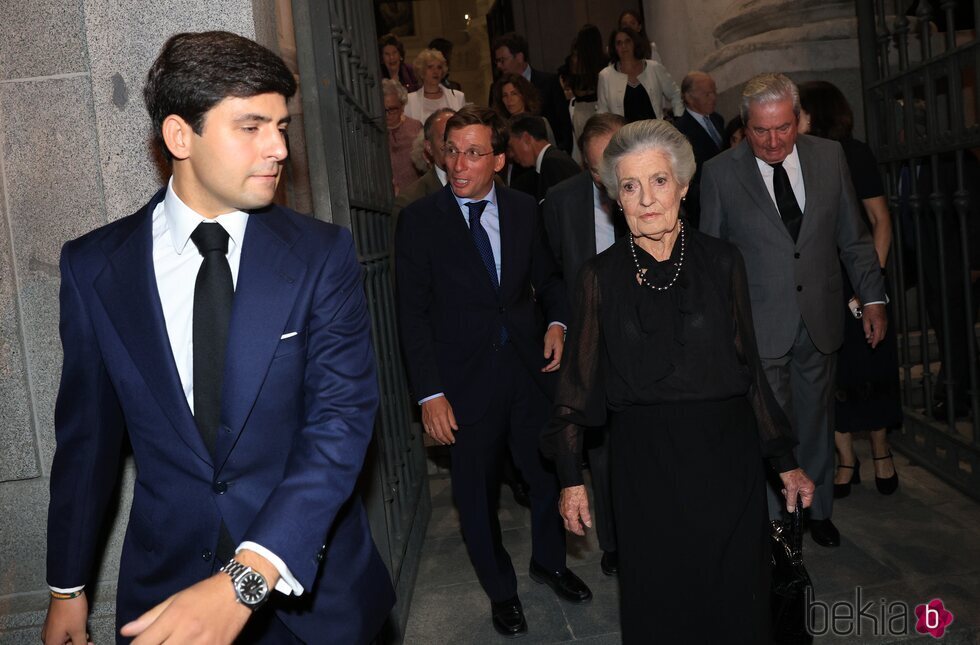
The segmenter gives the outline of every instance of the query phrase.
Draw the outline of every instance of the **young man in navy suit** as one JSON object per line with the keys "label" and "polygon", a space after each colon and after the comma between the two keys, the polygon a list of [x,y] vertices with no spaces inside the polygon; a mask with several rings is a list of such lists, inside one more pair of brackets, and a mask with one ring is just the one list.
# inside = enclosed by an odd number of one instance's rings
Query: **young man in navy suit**
{"label": "young man in navy suit", "polygon": [[396,229],[396,279],[400,335],[413,391],[421,406],[424,431],[439,443],[450,446],[452,487],[465,543],[478,577],[491,602],[492,625],[504,636],[519,636],[527,631],[514,568],[501,540],[497,509],[503,455],[507,446],[530,489],[532,531],[531,579],[551,586],[560,597],[572,603],[590,600],[590,589],[566,567],[564,533],[557,506],[559,490],[555,474],[547,470],[538,449],[538,438],[550,415],[550,395],[560,362],[568,307],[564,286],[542,233],[535,201],[525,194],[494,185],[494,174],[504,167],[508,133],[502,119],[488,108],[465,106],[446,122],[445,151],[448,186],[415,202],[402,210]]}
{"label": "young man in navy suit", "polygon": [[394,600],[390,580],[373,544],[363,507],[352,493],[372,431],[378,396],[361,271],[349,232],[271,204],[286,154],[287,100],[297,89],[291,73],[277,55],[249,40],[223,31],[175,35],[167,41],[148,75],[144,96],[156,135],[172,165],[172,179],[141,210],[66,244],[62,253],[61,322],[64,363],[56,413],[57,448],[52,466],[48,532],[48,576],[52,597],[42,637],[45,643],[86,643],[87,585],[99,550],[98,536],[119,464],[123,433],[128,433],[137,470],[134,497],[120,564],[116,610],[121,642],[135,637],[139,643],[294,642],[363,643],[375,638]]}

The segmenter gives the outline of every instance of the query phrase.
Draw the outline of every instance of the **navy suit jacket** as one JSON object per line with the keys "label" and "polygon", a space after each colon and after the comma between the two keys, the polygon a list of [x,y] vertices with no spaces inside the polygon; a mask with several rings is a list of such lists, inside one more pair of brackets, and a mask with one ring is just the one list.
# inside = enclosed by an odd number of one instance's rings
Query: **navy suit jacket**
{"label": "navy suit jacket", "polygon": [[400,214],[396,231],[396,275],[400,337],[413,390],[417,400],[444,391],[459,423],[472,424],[484,417],[490,399],[501,326],[506,326],[508,336],[523,363],[546,394],[553,394],[555,373],[543,374],[539,370],[550,361],[543,358],[543,338],[549,321],[568,322],[569,306],[558,268],[544,240],[536,203],[530,196],[507,188],[496,186],[501,240],[501,273],[499,290],[494,288],[457,202],[449,186],[406,207]]}
{"label": "navy suit jacket", "polygon": [[[684,114],[675,120],[675,126],[689,140],[695,156],[696,166],[696,171],[691,181],[689,189],[685,202],[685,212],[694,227],[698,227],[700,219],[700,184],[703,164],[721,152],[722,148],[717,145],[707,132],[704,127],[686,108]],[[724,138],[725,124],[723,117],[716,112],[711,114],[709,118],[718,131],[720,137]]]}
{"label": "navy suit jacket", "polygon": [[220,525],[223,520],[234,542],[253,540],[280,557],[307,592],[298,598],[274,593],[270,605],[291,631],[307,642],[358,643],[375,637],[394,601],[390,580],[373,543],[363,507],[352,493],[372,432],[378,395],[362,276],[349,232],[275,206],[250,214],[245,234],[229,334],[219,435],[213,456],[206,448],[183,393],[167,335],[152,262],[152,212],[164,194],[162,189],[143,209],[64,245],[61,261],[61,331],[65,359],[56,411],[57,448],[52,469],[48,537],[48,583],[59,588],[90,583],[104,512],[113,489],[124,431],[128,432],[137,471],[132,508],[123,547],[118,583],[117,622],[123,624],[180,590],[213,574]]}

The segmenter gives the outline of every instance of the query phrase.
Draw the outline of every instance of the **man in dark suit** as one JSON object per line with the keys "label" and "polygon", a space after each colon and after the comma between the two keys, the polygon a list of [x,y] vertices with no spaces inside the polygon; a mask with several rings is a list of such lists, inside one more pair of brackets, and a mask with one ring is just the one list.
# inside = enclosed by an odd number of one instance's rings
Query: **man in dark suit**
{"label": "man in dark suit", "polygon": [[[834,141],[798,134],[799,94],[795,84],[783,74],[763,74],[750,79],[743,88],[741,104],[747,139],[707,163],[702,180],[701,230],[738,245],[745,261],[759,351],[765,373],[776,397],[788,415],[798,436],[797,460],[816,485],[809,525],[813,540],[823,546],[839,546],[840,533],[831,521],[834,459],[832,400],[836,352],[842,343],[845,311],[840,268],[842,262],[863,306],[863,323],[868,342],[875,347],[886,331],[885,286],[869,232],[862,220],[842,148]],[[777,518],[783,505],[778,490],[769,490],[770,517]]]}
{"label": "man in dark suit", "polygon": [[[599,113],[590,117],[584,127],[578,143],[586,164],[586,171],[565,180],[549,190],[543,205],[543,220],[550,246],[562,270],[563,278],[573,307],[577,300],[579,270],[586,261],[610,246],[627,231],[626,223],[614,200],[608,196],[599,174],[599,168],[604,150],[613,136],[626,122],[622,116],[611,113]],[[603,553],[600,565],[605,575],[616,575],[618,571],[617,545],[612,512],[607,447],[604,429],[591,429],[585,437],[594,494],[597,537]]]}
{"label": "man in dark suit", "polygon": [[567,178],[577,175],[581,172],[581,168],[568,154],[549,144],[544,121],[541,117],[525,114],[514,117],[510,122],[510,136],[508,146],[508,156],[512,162],[526,168],[533,168],[535,172],[522,174],[514,183],[513,187],[534,196],[540,205],[549,189]]}
{"label": "man in dark suit", "polygon": [[680,87],[685,107],[685,113],[673,122],[678,130],[686,136],[693,148],[696,164],[696,170],[689,187],[684,206],[685,215],[693,226],[699,226],[700,214],[700,180],[704,163],[721,152],[724,147],[723,135],[725,130],[725,123],[723,117],[715,111],[717,95],[715,82],[706,72],[692,71],[685,76]]}
{"label": "man in dark suit", "polygon": [[151,69],[143,92],[156,135],[172,165],[172,179],[141,210],[66,244],[62,253],[61,326],[64,360],[56,413],[57,448],[51,472],[47,576],[53,593],[43,634],[45,643],[86,643],[87,585],[99,551],[99,535],[118,469],[124,432],[128,435],[137,469],[134,497],[120,564],[116,610],[122,641],[139,635],[141,642],[232,642],[240,633],[245,642],[366,642],[376,636],[394,600],[389,578],[372,541],[363,507],[352,493],[372,431],[378,396],[362,277],[350,233],[271,204],[286,154],[287,100],[295,91],[293,76],[280,58],[257,43],[223,31],[170,37]]}
{"label": "man in dark suit", "polygon": [[446,168],[449,181],[445,189],[409,205],[400,215],[396,235],[396,285],[400,335],[412,388],[421,405],[424,431],[441,444],[450,445],[452,486],[466,547],[480,582],[490,599],[493,625],[502,634],[512,636],[527,632],[513,565],[502,543],[497,514],[501,461],[507,445],[530,488],[532,523],[531,578],[550,585],[560,597],[576,603],[591,599],[589,588],[566,567],[563,525],[557,509],[558,485],[554,473],[547,470],[538,451],[538,438],[550,415],[549,391],[560,363],[568,305],[557,267],[543,239],[535,203],[525,195],[494,184],[494,174],[504,166],[507,135],[505,123],[489,108],[465,106],[446,125]]}
{"label": "man in dark suit", "polygon": [[[523,36],[514,32],[510,32],[495,39],[492,46],[496,68],[501,74],[509,73],[524,76],[538,91],[541,102],[541,115],[545,117],[552,126],[557,147],[570,155],[572,148],[572,126],[568,107],[568,103],[556,74],[542,71],[531,67],[529,63],[528,44]],[[487,102],[492,106],[492,98]]]}

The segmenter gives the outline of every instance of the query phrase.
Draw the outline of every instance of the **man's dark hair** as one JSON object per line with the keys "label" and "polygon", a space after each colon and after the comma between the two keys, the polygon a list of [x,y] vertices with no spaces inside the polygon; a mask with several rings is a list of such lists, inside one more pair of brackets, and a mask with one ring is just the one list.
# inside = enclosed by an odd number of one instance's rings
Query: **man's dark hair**
{"label": "man's dark hair", "polygon": [[506,123],[493,109],[474,105],[466,105],[455,113],[447,122],[445,131],[447,140],[451,131],[474,125],[488,126],[491,130],[491,147],[494,154],[504,154],[507,149],[509,135]]}
{"label": "man's dark hair", "polygon": [[544,119],[541,117],[525,113],[514,117],[510,122],[510,131],[513,136],[519,137],[526,133],[536,140],[543,141],[547,141],[547,129]]}
{"label": "man's dark hair", "polygon": [[427,47],[430,49],[436,49],[442,53],[448,64],[449,64],[454,46],[451,41],[443,37],[438,37],[431,40]]}
{"label": "man's dark hair", "polygon": [[198,135],[202,133],[206,113],[221,101],[229,97],[246,98],[268,93],[277,93],[288,99],[296,92],[296,83],[293,75],[280,57],[268,49],[251,40],[228,32],[213,31],[208,32],[176,34],[167,40],[149,71],[143,92],[145,104],[150,115],[155,137],[167,158],[172,158],[162,139],[162,123],[167,116],[176,115],[185,120]]}
{"label": "man's dark hair", "polygon": [[525,62],[530,64],[528,49],[528,44],[525,38],[521,35],[515,32],[509,32],[494,39],[492,46],[492,52],[496,52],[496,50],[502,47],[506,47],[510,51],[512,55],[523,54]]}
{"label": "man's dark hair", "polygon": [[615,133],[627,123],[623,116],[614,113],[604,112],[600,112],[595,114],[589,118],[584,127],[578,141],[579,150],[584,154],[587,146],[591,140],[599,136]]}
{"label": "man's dark hair", "polygon": [[423,125],[423,134],[424,140],[431,141],[432,130],[436,121],[444,114],[448,114],[452,115],[456,113],[454,109],[444,107],[436,110],[427,117]]}

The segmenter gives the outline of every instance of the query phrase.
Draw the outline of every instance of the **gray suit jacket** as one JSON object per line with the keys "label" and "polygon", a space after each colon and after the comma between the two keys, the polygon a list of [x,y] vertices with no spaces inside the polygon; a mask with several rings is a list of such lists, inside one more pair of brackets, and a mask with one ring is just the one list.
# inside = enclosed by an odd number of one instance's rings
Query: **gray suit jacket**
{"label": "gray suit jacket", "polygon": [[543,203],[543,221],[550,247],[562,271],[570,303],[575,304],[578,285],[577,277],[582,264],[596,254],[595,216],[593,204],[593,182],[590,173],[586,171],[564,180],[549,190]]}
{"label": "gray suit jacket", "polygon": [[796,141],[805,186],[806,202],[799,240],[794,244],[767,189],[747,140],[706,163],[701,182],[701,231],[735,243],[744,255],[760,356],[773,359],[789,352],[797,332],[797,321],[801,317],[814,344],[822,353],[834,353],[842,343],[845,309],[840,268],[842,262],[862,302],[885,301],[885,286],[869,232],[862,220],[843,152],[838,142],[802,135]]}

